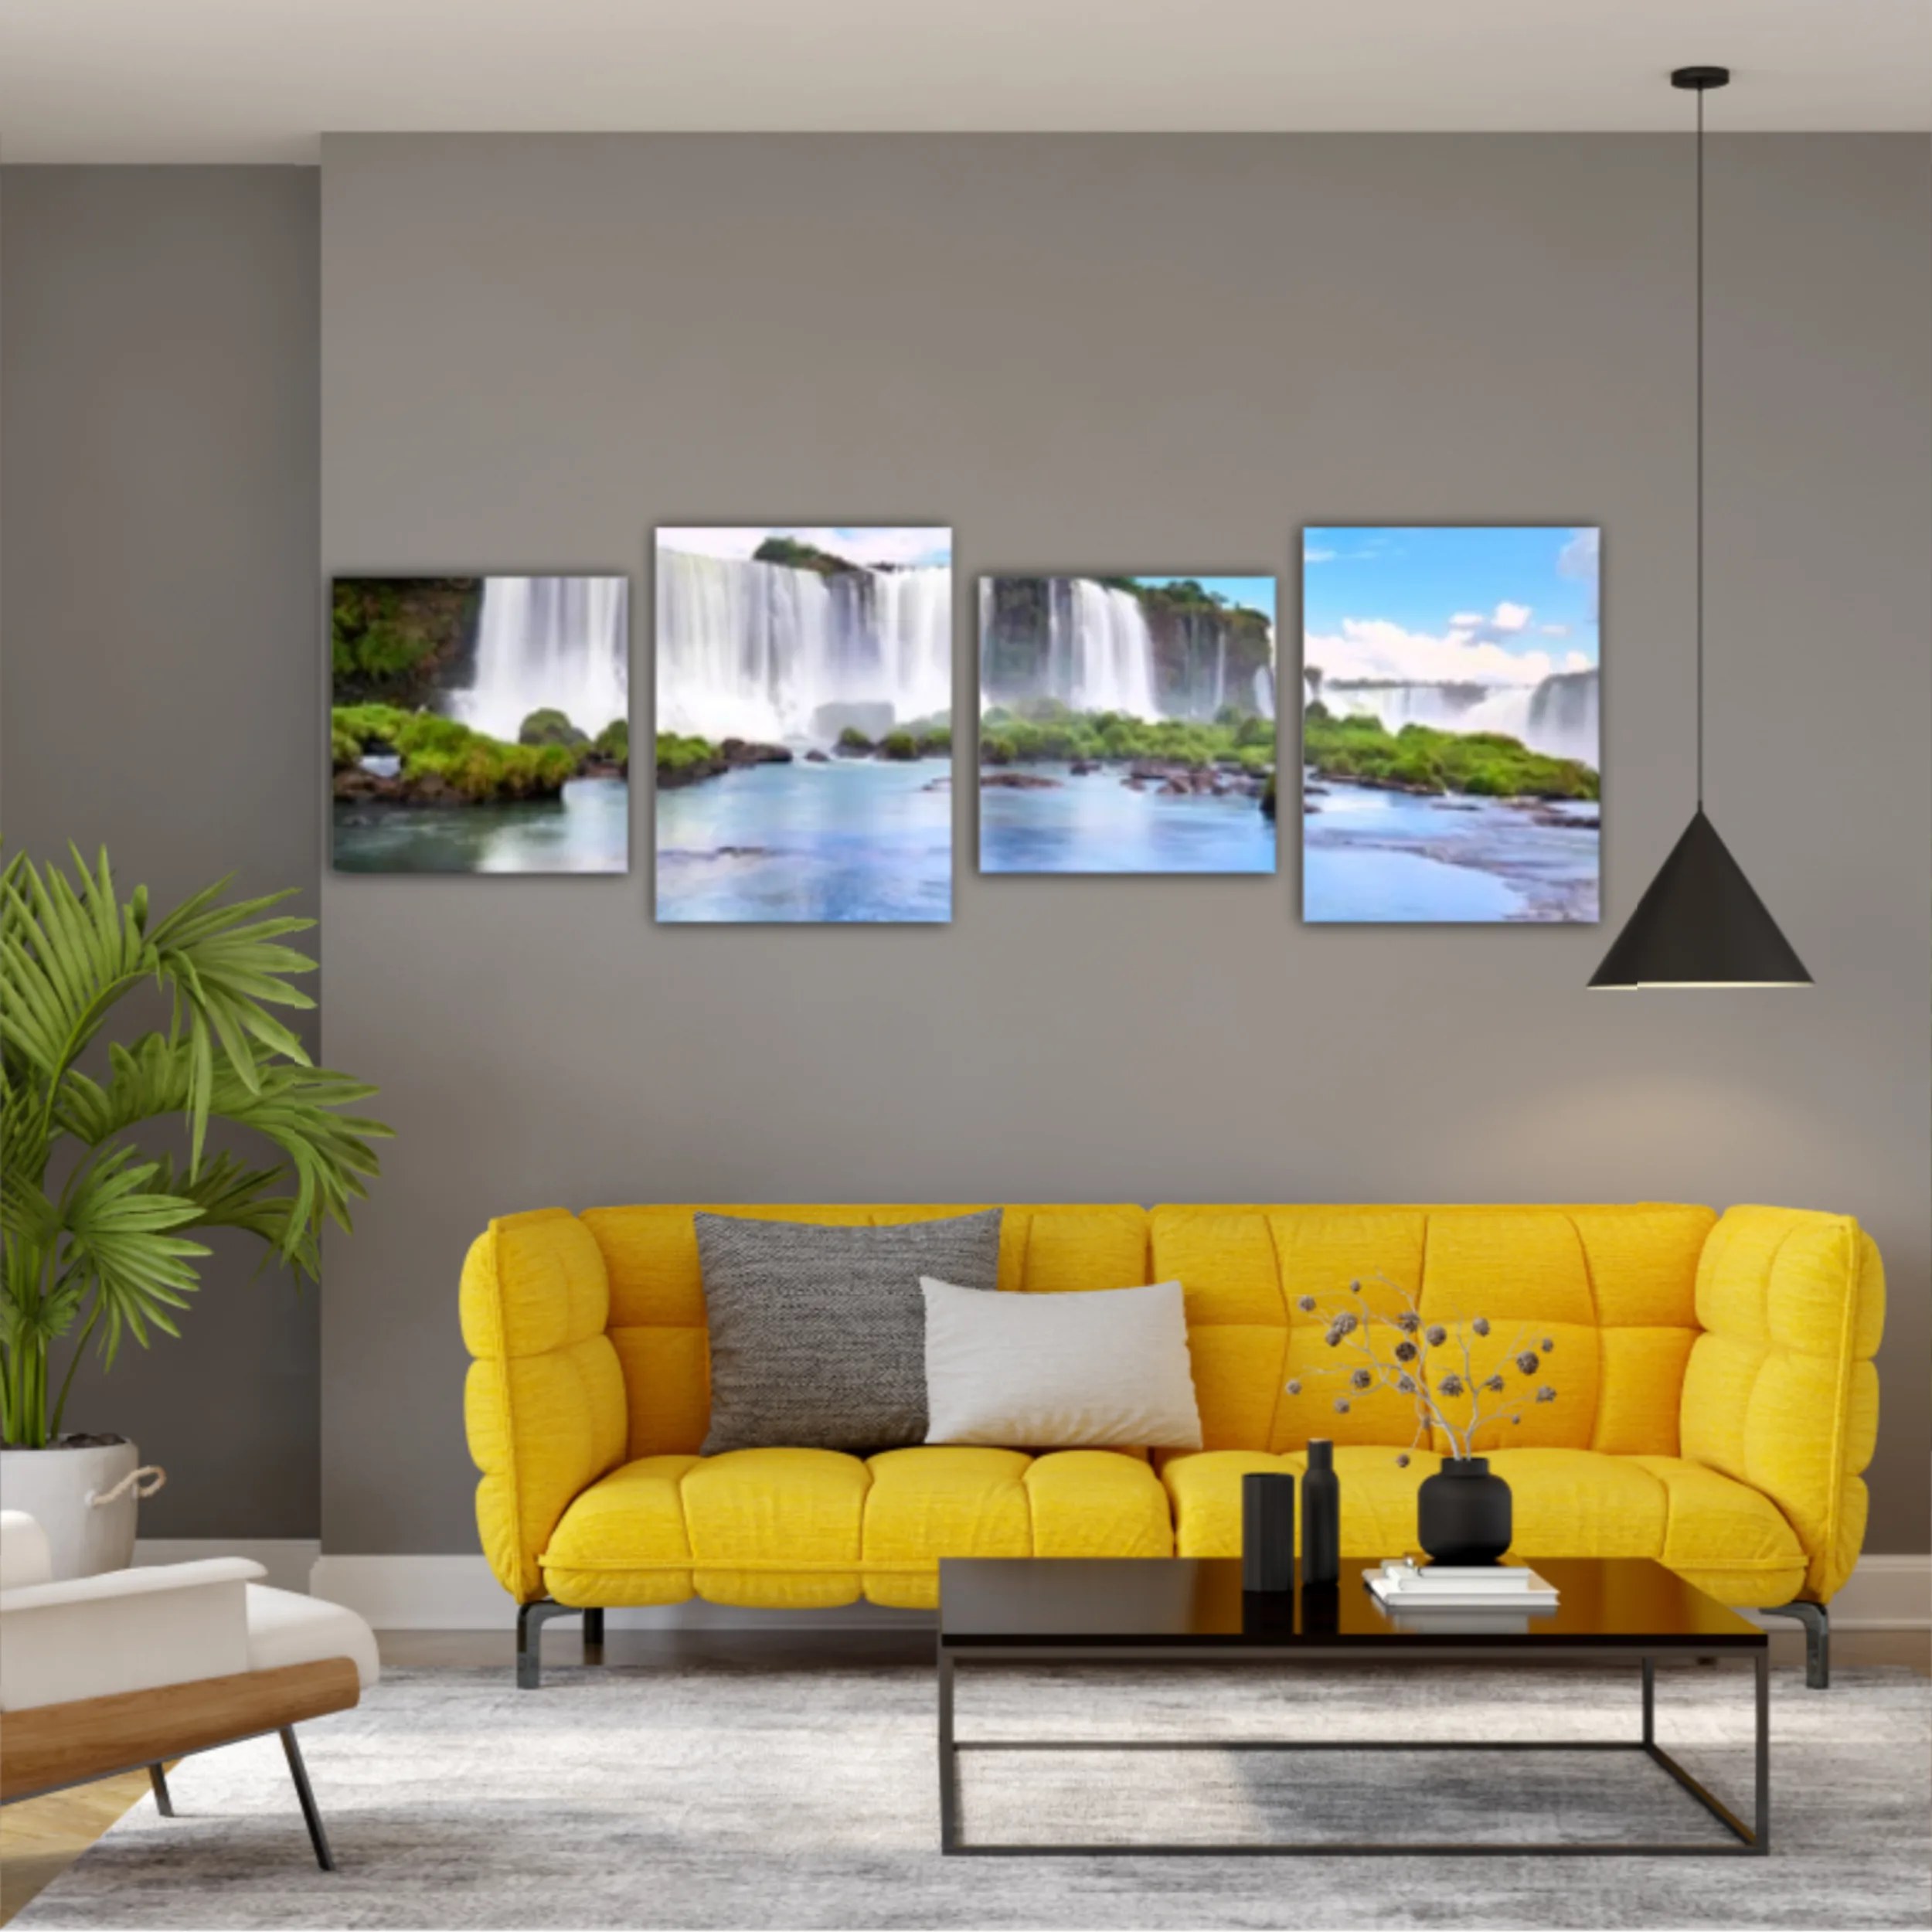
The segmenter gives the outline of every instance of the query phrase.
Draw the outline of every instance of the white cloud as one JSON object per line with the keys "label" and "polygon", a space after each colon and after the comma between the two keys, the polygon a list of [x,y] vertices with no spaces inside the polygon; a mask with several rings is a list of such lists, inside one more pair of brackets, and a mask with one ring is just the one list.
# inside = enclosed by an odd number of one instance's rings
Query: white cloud
{"label": "white cloud", "polygon": [[1359,679],[1428,683],[1461,682],[1495,685],[1533,684],[1549,675],[1553,667],[1549,655],[1539,651],[1518,652],[1458,629],[1443,636],[1410,631],[1389,621],[1344,619],[1339,634],[1308,634],[1304,640],[1304,662],[1338,681]]}
{"label": "white cloud", "polygon": [[1528,626],[1532,607],[1504,600],[1498,603],[1493,614],[1486,617],[1479,613],[1458,613],[1449,619],[1451,638],[1459,642],[1481,641],[1494,642],[1521,634]]}
{"label": "white cloud", "polygon": [[1594,581],[1598,575],[1600,560],[1600,529],[1593,527],[1575,529],[1560,553],[1557,567],[1560,576],[1580,580]]}
{"label": "white cloud", "polygon": [[1577,672],[1589,670],[1594,668],[1593,662],[1586,654],[1580,651],[1573,650],[1566,654],[1563,668],[1567,672]]}
{"label": "white cloud", "polygon": [[658,549],[726,558],[749,558],[768,537],[781,535],[862,564],[908,566],[950,562],[951,532],[946,527],[724,526],[662,527],[656,532]]}
{"label": "white cloud", "polygon": [[1570,635],[1571,626],[1564,623],[1549,623],[1539,627],[1542,634],[1554,638],[1562,638]]}
{"label": "white cloud", "polygon": [[1311,548],[1304,544],[1303,559],[1304,563],[1315,564],[1334,560],[1338,553],[1332,549]]}
{"label": "white cloud", "polygon": [[1594,622],[1599,616],[1600,591],[1600,529],[1593,527],[1576,529],[1559,553],[1557,568],[1560,576],[1585,583],[1588,587],[1588,609],[1590,619]]}

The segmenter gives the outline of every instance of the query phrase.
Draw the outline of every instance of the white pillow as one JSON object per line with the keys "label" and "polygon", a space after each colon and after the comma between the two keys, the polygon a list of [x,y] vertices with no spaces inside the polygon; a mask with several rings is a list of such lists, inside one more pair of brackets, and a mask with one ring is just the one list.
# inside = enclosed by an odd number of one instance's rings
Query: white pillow
{"label": "white pillow", "polygon": [[1155,1447],[1199,1449],[1203,1442],[1192,1373],[1182,1286],[1179,1281],[1109,1291],[988,1293],[921,1277],[926,1307],[925,1352],[929,1420],[927,1442],[1041,1448]]}

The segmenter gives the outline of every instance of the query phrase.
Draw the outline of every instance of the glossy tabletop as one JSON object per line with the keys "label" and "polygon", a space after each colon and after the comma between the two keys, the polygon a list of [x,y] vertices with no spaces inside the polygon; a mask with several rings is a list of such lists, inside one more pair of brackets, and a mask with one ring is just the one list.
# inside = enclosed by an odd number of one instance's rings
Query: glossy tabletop
{"label": "glossy tabletop", "polygon": [[1533,1649],[1540,1644],[1660,1651],[1764,1649],[1765,1633],[1651,1559],[1539,1559],[1529,1565],[1560,1593],[1554,1609],[1384,1611],[1363,1579],[1376,1563],[1345,1559],[1338,1585],[1269,1595],[1244,1594],[1239,1559],[961,1559],[940,1563],[940,1643],[944,1648],[1149,1647],[1209,1649]]}

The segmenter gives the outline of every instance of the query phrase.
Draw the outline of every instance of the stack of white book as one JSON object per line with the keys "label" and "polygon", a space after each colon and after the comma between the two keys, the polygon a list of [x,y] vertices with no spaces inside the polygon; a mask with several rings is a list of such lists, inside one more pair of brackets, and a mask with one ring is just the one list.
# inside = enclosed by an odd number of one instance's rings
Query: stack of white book
{"label": "stack of white book", "polygon": [[1485,1566],[1420,1566],[1406,1558],[1389,1561],[1366,1573],[1366,1580],[1379,1604],[1389,1610],[1468,1609],[1510,1612],[1554,1608],[1558,1592],[1534,1572],[1519,1565],[1505,1563]]}

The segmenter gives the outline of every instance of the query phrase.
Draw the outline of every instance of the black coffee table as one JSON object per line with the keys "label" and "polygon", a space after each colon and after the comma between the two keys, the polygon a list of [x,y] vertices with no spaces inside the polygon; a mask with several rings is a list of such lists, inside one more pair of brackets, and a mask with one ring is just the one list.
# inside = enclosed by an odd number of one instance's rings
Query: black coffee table
{"label": "black coffee table", "polygon": [[[1345,1560],[1338,1586],[1267,1597],[1244,1597],[1239,1560],[952,1559],[941,1562],[938,1677],[938,1743],[942,1852],[951,1854],[1192,1855],[1764,1855],[1769,1843],[1768,1655],[1766,1634],[1650,1559],[1538,1560],[1532,1566],[1560,1591],[1558,1607],[1541,1614],[1434,1611],[1397,1619],[1382,1610],[1362,1579],[1369,1562]],[[1634,1750],[1655,1762],[1729,1831],[1724,1840],[1403,1842],[1054,1844],[963,1842],[959,1822],[958,1755],[963,1752],[1139,1750]],[[1641,1666],[1641,1735],[1590,1741],[1105,1740],[1041,1738],[961,1742],[954,1733],[954,1675],[960,1663],[1260,1662],[1522,1663],[1577,1658],[1624,1661]],[[1750,1662],[1755,1673],[1754,1822],[1747,1825],[1655,1741],[1655,1663],[1660,1655]]]}

